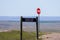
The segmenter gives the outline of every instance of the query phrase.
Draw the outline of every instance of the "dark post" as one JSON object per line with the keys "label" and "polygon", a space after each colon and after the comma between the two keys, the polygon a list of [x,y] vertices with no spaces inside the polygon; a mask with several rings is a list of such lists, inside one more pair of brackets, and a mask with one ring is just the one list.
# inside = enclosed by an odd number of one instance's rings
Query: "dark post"
{"label": "dark post", "polygon": [[20,31],[21,29],[20,35],[21,33],[20,37],[21,35],[20,39],[22,40],[22,15],[21,18],[21,24]]}
{"label": "dark post", "polygon": [[37,36],[37,40],[38,40],[38,17],[36,17],[36,30],[37,34],[36,32]]}

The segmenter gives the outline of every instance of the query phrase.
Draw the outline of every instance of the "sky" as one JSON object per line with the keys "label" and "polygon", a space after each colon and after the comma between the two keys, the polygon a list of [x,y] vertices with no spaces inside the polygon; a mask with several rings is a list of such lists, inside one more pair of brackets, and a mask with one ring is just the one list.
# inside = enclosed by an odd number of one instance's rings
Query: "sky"
{"label": "sky", "polygon": [[40,16],[60,16],[60,0],[0,0],[0,16],[37,16],[36,9],[39,8],[41,9],[41,13]]}

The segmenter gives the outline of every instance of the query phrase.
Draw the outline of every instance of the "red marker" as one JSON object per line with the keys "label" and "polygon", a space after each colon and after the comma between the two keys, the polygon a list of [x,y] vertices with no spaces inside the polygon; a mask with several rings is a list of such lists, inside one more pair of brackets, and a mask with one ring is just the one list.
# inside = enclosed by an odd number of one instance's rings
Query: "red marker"
{"label": "red marker", "polygon": [[40,8],[37,8],[37,14],[39,15],[41,12]]}

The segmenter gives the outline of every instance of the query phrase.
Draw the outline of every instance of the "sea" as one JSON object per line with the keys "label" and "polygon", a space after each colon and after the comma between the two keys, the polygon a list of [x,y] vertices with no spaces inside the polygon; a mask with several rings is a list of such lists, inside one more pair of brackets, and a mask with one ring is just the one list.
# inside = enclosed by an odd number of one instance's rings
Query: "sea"
{"label": "sea", "polygon": [[[60,32],[60,21],[40,21],[39,24],[39,31],[44,32]],[[22,22],[19,21],[0,21],[0,31],[5,30],[20,30],[21,28],[20,29],[21,25],[20,23]],[[23,31],[28,31],[28,32],[32,31],[36,31],[36,23],[34,22],[24,22],[22,23]]]}

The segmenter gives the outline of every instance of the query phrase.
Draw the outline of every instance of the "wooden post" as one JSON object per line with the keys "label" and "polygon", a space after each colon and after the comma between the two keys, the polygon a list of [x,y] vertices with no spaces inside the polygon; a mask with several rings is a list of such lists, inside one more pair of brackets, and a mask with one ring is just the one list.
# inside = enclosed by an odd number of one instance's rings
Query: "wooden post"
{"label": "wooden post", "polygon": [[37,40],[38,40],[39,35],[38,37],[39,33],[38,35],[38,17],[36,17],[36,30],[37,34],[36,32],[37,36]]}
{"label": "wooden post", "polygon": [[21,22],[20,25],[21,23],[20,31],[21,29],[20,35],[21,33],[20,37],[20,40],[22,40],[22,15],[21,17]]}

